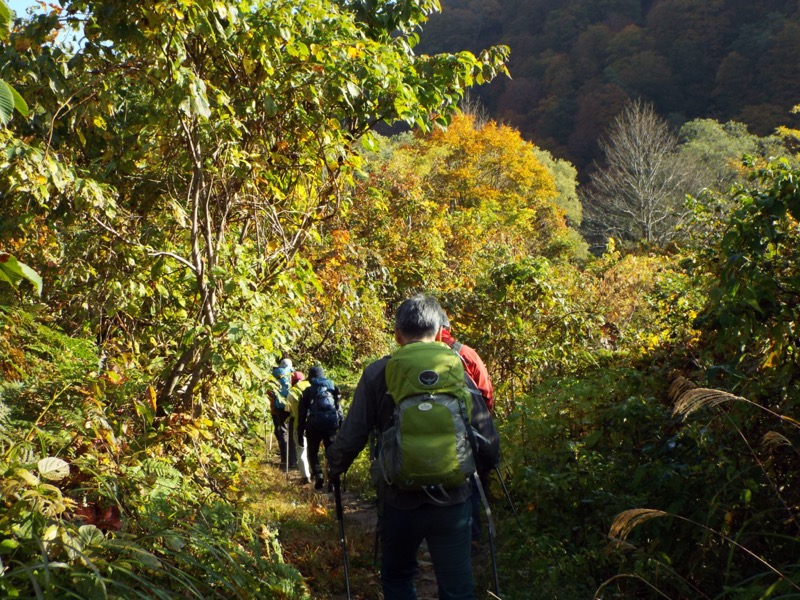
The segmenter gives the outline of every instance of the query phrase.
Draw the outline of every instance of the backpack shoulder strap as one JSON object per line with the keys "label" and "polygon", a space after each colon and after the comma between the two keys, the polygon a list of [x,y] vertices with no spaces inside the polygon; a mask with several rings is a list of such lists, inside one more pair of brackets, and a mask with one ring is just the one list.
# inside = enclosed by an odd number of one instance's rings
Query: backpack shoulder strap
{"label": "backpack shoulder strap", "polygon": [[451,347],[452,350],[458,354],[461,355],[461,350],[463,346],[463,344],[462,343],[458,341],[454,341],[453,345]]}

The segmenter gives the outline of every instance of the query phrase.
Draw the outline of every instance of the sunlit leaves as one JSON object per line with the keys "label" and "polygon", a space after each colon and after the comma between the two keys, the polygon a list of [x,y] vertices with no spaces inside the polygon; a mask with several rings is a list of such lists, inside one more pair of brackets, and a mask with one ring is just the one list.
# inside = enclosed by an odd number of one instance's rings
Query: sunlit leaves
{"label": "sunlit leaves", "polygon": [[197,116],[208,119],[211,115],[211,110],[206,91],[206,85],[204,81],[195,77],[189,73],[188,95],[180,104],[181,110],[189,116]]}
{"label": "sunlit leaves", "polygon": [[38,461],[37,466],[40,476],[48,480],[54,481],[58,481],[68,476],[70,472],[69,464],[65,461],[56,457],[47,457]]}
{"label": "sunlit leaves", "polygon": [[5,41],[8,36],[8,31],[10,27],[12,18],[12,12],[4,0],[0,0],[0,40]]}
{"label": "sunlit leaves", "polygon": [[14,109],[24,116],[28,115],[28,108],[26,103],[20,94],[10,85],[4,81],[0,79],[0,124],[5,124],[12,119]]}
{"label": "sunlit leaves", "polygon": [[751,184],[740,187],[732,197],[738,208],[733,213],[722,237],[714,271],[715,279],[709,303],[699,320],[701,327],[721,328],[718,340],[721,348],[733,349],[745,355],[740,358],[742,368],[784,372],[787,377],[797,363],[798,357],[795,347],[798,299],[800,295],[800,278],[795,267],[798,262],[797,247],[800,231],[795,213],[800,203],[800,192],[797,186],[797,171],[788,167],[787,161],[779,161],[753,171]]}
{"label": "sunlit leaves", "polygon": [[41,295],[42,287],[42,280],[38,273],[25,264],[20,262],[13,256],[6,253],[0,252],[0,281],[4,281],[14,286],[24,279],[33,284],[38,295]]}

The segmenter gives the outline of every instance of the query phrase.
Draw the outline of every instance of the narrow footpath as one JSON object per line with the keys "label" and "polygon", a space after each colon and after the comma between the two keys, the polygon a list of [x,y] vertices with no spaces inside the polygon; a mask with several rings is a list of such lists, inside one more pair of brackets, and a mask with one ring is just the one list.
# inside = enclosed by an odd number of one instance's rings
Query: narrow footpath
{"label": "narrow footpath", "polygon": [[[334,494],[327,492],[327,486],[315,491],[313,484],[302,484],[297,470],[284,471],[275,458],[266,463],[263,459],[257,461],[253,459],[246,471],[246,482],[252,510],[262,519],[266,528],[265,537],[276,538],[282,549],[284,562],[292,566],[302,574],[314,600],[347,600],[344,564],[339,523],[336,517]],[[352,600],[381,600],[378,560],[375,531],[377,520],[375,500],[348,489],[346,480],[342,495],[349,584]],[[437,600],[436,577],[423,547],[419,556],[420,569],[416,581],[418,600]],[[489,575],[476,560],[476,579],[481,587],[487,588]],[[492,598],[492,594],[477,593],[479,598]]]}

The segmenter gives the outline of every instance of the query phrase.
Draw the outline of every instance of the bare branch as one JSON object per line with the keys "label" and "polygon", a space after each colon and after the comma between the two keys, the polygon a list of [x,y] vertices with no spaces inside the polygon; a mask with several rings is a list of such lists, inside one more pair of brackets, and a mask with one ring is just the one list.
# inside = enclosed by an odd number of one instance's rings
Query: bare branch
{"label": "bare branch", "polygon": [[197,272],[194,266],[184,258],[171,252],[153,250],[149,247],[137,242],[133,242],[125,237],[120,233],[107,224],[98,219],[96,216],[92,215],[91,218],[100,226],[126,244],[144,249],[148,256],[154,257],[163,256],[170,257],[188,268],[193,272]]}

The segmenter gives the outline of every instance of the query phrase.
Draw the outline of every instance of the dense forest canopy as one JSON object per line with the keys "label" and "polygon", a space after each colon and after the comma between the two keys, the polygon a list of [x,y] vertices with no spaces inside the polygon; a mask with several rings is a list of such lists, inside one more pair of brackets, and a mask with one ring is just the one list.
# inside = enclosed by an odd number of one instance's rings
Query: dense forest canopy
{"label": "dense forest canopy", "polygon": [[[504,459],[490,488],[497,527],[498,577],[506,600],[613,598],[791,598],[800,591],[800,387],[800,171],[797,167],[800,134],[789,111],[798,102],[796,2],[563,1],[446,2],[441,17],[437,0],[73,0],[16,20],[0,0],[0,594],[8,597],[155,598],[341,598],[345,588],[332,508],[324,496],[284,502],[266,466],[271,369],[285,356],[302,369],[321,363],[350,399],[362,366],[394,350],[393,310],[410,293],[429,292],[445,306],[457,338],[478,349],[492,377]],[[376,577],[371,540],[349,540],[357,599],[374,598]],[[356,494],[372,501],[368,459],[363,454],[347,475]],[[408,131],[382,137],[376,130],[400,125]],[[496,596],[480,581],[480,600]],[[437,39],[453,51],[430,52]]]}
{"label": "dense forest canopy", "polygon": [[512,78],[501,78],[479,90],[479,96],[490,116],[519,130],[523,136],[582,169],[599,156],[597,140],[627,100],[640,98],[651,103],[675,128],[695,118],[711,118],[721,122],[736,121],[746,124],[751,132],[764,137],[780,125],[797,122],[790,112],[800,96],[800,9],[795,1],[771,0],[756,3],[738,0],[442,0],[443,13],[432,16],[421,37],[421,49],[432,52],[482,48],[496,43],[510,46],[509,70]]}

